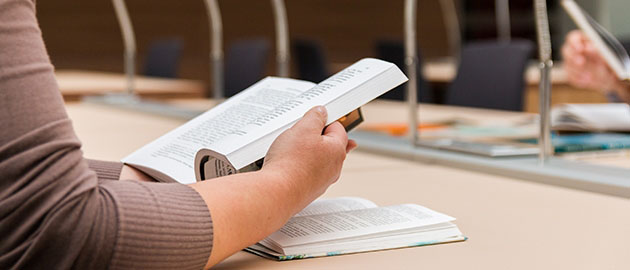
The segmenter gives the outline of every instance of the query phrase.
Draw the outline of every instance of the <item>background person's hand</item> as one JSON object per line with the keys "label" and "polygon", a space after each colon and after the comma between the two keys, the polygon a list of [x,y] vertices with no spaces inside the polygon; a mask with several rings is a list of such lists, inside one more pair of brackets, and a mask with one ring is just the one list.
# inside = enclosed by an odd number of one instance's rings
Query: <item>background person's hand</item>
{"label": "background person's hand", "polygon": [[566,72],[569,83],[574,86],[580,88],[584,88],[599,91],[605,94],[612,92],[616,93],[622,98],[627,95],[628,88],[620,81],[593,45],[582,32],[578,30],[574,30],[567,34],[565,42],[562,48],[562,54],[564,62],[564,68]]}
{"label": "background person's hand", "polygon": [[300,204],[297,209],[301,209],[325,192],[326,189],[338,179],[346,153],[356,147],[356,142],[348,140],[346,131],[339,122],[334,122],[324,129],[327,119],[327,113],[325,107],[317,106],[308,111],[302,119],[276,139],[267,153],[262,171],[266,173],[274,173],[295,191],[295,195],[299,197]]}

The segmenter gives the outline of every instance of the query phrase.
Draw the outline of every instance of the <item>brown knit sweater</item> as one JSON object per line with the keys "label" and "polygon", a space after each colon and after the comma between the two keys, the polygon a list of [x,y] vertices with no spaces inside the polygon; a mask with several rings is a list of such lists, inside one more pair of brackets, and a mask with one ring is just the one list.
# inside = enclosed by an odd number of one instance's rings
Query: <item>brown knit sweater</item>
{"label": "brown knit sweater", "polygon": [[212,245],[212,224],[209,211],[199,194],[189,187],[181,184],[148,183],[133,181],[117,181],[122,165],[118,163],[88,161],[82,157],[81,147],[66,113],[36,19],[34,0],[0,0],[0,269],[125,269],[130,268],[175,269],[200,269],[206,264]]}

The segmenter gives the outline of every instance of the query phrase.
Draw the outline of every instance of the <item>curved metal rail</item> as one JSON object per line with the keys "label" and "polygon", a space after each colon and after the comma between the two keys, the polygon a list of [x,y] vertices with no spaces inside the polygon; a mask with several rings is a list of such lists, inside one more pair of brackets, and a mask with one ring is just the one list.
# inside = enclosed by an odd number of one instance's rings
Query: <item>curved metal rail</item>
{"label": "curved metal rail", "polygon": [[546,2],[545,0],[534,0],[534,4],[536,25],[540,64],[539,65],[541,76],[539,86],[539,102],[540,124],[539,145],[540,149],[539,154],[539,158],[540,164],[545,164],[549,158],[553,155],[553,151],[551,143],[550,113],[551,87],[551,70],[553,66],[552,55],[552,50],[550,33]]}
{"label": "curved metal rail", "polygon": [[127,92],[129,95],[133,95],[135,91],[135,82],[134,84],[135,70],[136,44],[135,37],[130,17],[124,1],[125,0],[113,0],[114,9],[121,29],[124,45],[124,67],[127,80]]}
{"label": "curved metal rail", "polygon": [[275,26],[276,38],[276,55],[277,71],[277,75],[281,77],[289,77],[290,67],[290,57],[289,40],[288,23],[286,10],[285,5],[283,0],[272,0],[272,5],[273,9]]}
{"label": "curved metal rail", "polygon": [[223,32],[222,19],[219,6],[217,0],[204,0],[208,16],[208,20],[210,33],[210,53],[209,57],[211,66],[211,75],[210,73],[212,84],[213,98],[220,99],[224,99],[224,65],[223,40]]}

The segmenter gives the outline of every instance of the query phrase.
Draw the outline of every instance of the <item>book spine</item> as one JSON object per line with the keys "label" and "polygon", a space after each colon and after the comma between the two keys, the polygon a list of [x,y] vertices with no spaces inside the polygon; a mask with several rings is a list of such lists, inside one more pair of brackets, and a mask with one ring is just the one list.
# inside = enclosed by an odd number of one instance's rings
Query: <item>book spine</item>
{"label": "book spine", "polygon": [[232,164],[228,160],[225,156],[217,152],[207,149],[202,149],[197,152],[195,157],[194,168],[197,182],[228,175],[234,174],[238,172]]}

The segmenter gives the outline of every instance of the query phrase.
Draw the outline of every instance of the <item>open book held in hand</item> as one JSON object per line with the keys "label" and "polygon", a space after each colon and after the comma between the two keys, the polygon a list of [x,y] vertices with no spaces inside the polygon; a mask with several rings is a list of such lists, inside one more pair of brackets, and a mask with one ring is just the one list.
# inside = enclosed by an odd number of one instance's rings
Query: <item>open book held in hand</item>
{"label": "open book held in hand", "polygon": [[566,11],[576,24],[593,44],[611,69],[615,72],[616,76],[621,80],[626,81],[630,81],[630,57],[620,42],[609,32],[605,28],[599,24],[590,16],[573,0],[562,0],[562,5]]}
{"label": "open book held in hand", "polygon": [[577,131],[630,131],[630,106],[625,103],[609,103],[605,104],[563,104],[552,109],[551,118],[552,129],[556,130]]}
{"label": "open book held in hand", "polygon": [[394,64],[376,59],[367,58],[359,61],[318,84],[310,82],[285,78],[267,77],[206,112],[144,146],[123,159],[124,163],[137,168],[160,181],[167,182],[177,182],[188,184],[212,178],[260,168],[262,161],[273,141],[296,122],[311,108],[322,104],[328,111],[328,124],[338,120],[349,130],[363,120],[358,108],[363,105],[406,81],[406,77]]}
{"label": "open book held in hand", "polygon": [[456,219],[415,204],[407,204],[379,207],[371,201],[365,199],[352,197],[341,197],[330,199],[318,199],[288,221],[283,228],[258,243],[247,248],[247,251],[266,258],[277,260],[289,260],[338,255],[388,249],[428,245],[466,240],[456,225],[451,222]]}

